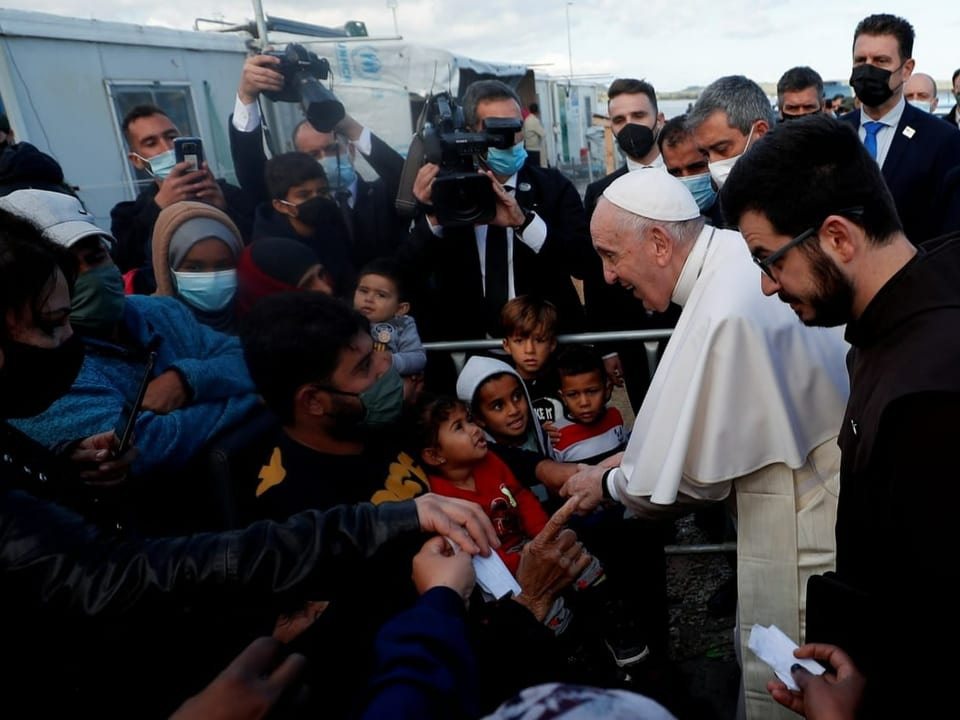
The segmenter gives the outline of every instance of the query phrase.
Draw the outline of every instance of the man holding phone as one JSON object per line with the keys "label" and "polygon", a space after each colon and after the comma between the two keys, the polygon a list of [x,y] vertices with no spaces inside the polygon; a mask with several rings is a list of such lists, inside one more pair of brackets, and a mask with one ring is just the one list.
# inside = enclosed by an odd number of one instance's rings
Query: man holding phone
{"label": "man holding phone", "polygon": [[129,149],[128,157],[134,167],[149,174],[155,180],[140,192],[136,200],[119,202],[111,211],[111,230],[117,241],[115,259],[122,272],[135,271],[132,280],[132,292],[150,294],[156,289],[151,257],[151,239],[154,225],[161,210],[176,202],[187,200],[197,200],[207,202],[226,212],[240,230],[245,241],[249,240],[253,216],[253,204],[242,189],[214,177],[202,155],[200,138],[190,138],[194,143],[193,155],[198,155],[198,169],[191,169],[191,159],[177,158],[175,145],[181,134],[174,122],[158,107],[151,105],[139,105],[130,110],[123,119],[122,126]]}

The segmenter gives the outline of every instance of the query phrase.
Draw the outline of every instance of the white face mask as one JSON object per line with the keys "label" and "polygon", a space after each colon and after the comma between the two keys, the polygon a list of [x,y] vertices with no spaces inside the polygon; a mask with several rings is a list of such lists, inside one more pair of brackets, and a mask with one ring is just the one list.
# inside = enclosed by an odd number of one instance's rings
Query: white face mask
{"label": "white face mask", "polygon": [[739,160],[749,147],[752,139],[753,129],[753,125],[751,127],[744,150],[738,155],[714,162],[709,162],[708,166],[710,174],[718,188],[721,188],[738,160]]}
{"label": "white face mask", "polygon": [[922,111],[926,113],[931,113],[932,111],[931,103],[923,101],[917,100],[911,100],[907,102],[917,109]]}
{"label": "white face mask", "polygon": [[171,271],[176,281],[177,293],[181,299],[194,307],[207,312],[214,312],[225,309],[233,299],[237,288],[237,273],[236,269],[208,272],[183,272]]}

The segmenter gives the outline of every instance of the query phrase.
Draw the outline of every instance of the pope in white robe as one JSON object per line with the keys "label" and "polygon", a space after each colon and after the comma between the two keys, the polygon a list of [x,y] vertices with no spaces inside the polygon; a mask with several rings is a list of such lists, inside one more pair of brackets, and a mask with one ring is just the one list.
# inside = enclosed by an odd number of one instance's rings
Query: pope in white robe
{"label": "pope in white robe", "polygon": [[774,673],[746,648],[753,624],[775,625],[803,645],[806,578],[833,568],[840,453],[836,442],[849,390],[842,328],[806,328],[784,302],[762,294],[760,274],[740,233],[704,225],[695,201],[682,183],[664,172],[654,170],[627,174],[607,187],[590,224],[594,245],[602,259],[607,282],[621,282],[650,310],[664,311],[672,300],[683,308],[635,421],[629,443],[617,468],[592,468],[577,474],[563,486],[562,495],[583,494],[582,509],[593,509],[604,499],[620,503],[642,518],[687,512],[706,502],[730,500],[736,511],[739,650],[748,718],[796,717],[771,699],[765,688]]}

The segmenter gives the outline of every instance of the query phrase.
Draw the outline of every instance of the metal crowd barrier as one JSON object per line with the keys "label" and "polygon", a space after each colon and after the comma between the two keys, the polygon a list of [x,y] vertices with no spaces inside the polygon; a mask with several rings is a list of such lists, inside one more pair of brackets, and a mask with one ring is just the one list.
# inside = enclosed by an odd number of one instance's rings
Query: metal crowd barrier
{"label": "metal crowd barrier", "polygon": [[[652,376],[658,360],[657,345],[660,340],[667,339],[673,334],[671,329],[598,332],[559,335],[556,340],[561,344],[584,343],[592,344],[630,340],[638,340],[647,343],[648,366]],[[462,369],[464,359],[463,355],[466,351],[495,349],[503,347],[501,339],[482,339],[478,340],[439,341],[424,343],[425,350],[435,351],[449,351],[454,358],[458,372]],[[685,555],[736,552],[736,541],[715,544],[671,544],[664,547],[666,555]]]}

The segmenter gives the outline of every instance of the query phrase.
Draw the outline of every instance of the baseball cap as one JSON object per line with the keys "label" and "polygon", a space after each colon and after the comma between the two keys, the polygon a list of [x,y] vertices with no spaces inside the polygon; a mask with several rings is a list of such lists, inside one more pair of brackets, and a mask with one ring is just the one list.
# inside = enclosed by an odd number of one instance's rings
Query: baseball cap
{"label": "baseball cap", "polygon": [[617,179],[606,188],[602,196],[615,205],[634,214],[653,220],[670,222],[691,220],[700,216],[700,210],[693,196],[684,184],[661,168],[646,168],[631,171]]}
{"label": "baseball cap", "polygon": [[35,189],[21,189],[0,198],[0,209],[27,220],[36,225],[47,239],[69,249],[79,241],[91,236],[98,236],[106,249],[110,251],[116,240],[112,235],[96,225],[93,221],[93,215],[86,211],[79,199],[66,193]]}

